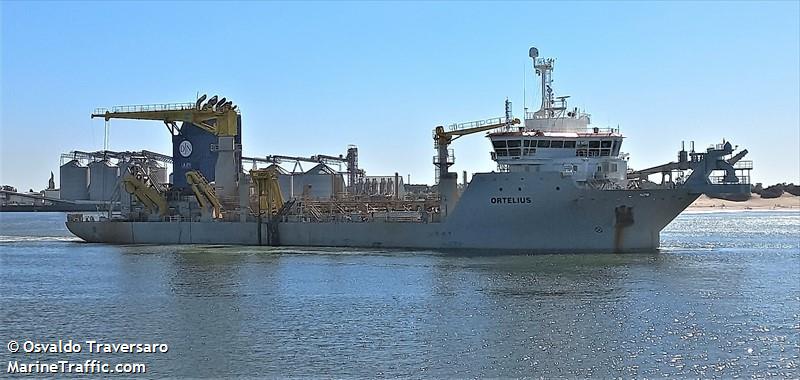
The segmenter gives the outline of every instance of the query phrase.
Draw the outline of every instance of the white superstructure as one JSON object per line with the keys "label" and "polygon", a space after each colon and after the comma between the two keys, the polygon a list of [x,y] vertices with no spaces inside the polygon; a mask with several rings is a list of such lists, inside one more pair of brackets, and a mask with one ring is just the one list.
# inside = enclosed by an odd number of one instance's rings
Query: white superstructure
{"label": "white superstructure", "polygon": [[532,59],[535,72],[541,79],[541,106],[536,112],[526,112],[524,124],[519,127],[511,126],[497,130],[488,135],[493,147],[491,158],[496,161],[501,171],[522,172],[559,172],[565,176],[569,176],[580,184],[622,187],[627,186],[627,156],[620,151],[624,138],[618,129],[591,127],[589,114],[575,108],[570,109],[567,104],[568,96],[556,96],[553,86],[552,74],[555,62],[554,58],[539,58],[537,48],[531,48],[529,54]]}

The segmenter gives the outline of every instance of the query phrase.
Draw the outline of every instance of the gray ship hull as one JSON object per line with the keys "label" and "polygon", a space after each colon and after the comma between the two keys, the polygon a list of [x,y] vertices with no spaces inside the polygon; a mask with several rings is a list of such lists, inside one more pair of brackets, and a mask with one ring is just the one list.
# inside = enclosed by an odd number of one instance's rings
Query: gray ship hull
{"label": "gray ship hull", "polygon": [[281,222],[271,226],[254,222],[187,222],[69,221],[66,226],[75,235],[88,242],[124,244],[227,244],[305,246],[504,250],[531,252],[584,251],[601,252],[650,251],[658,249],[660,231],[700,195],[682,188],[645,190],[603,190],[579,188],[571,178],[554,173],[486,173],[475,175],[454,209],[442,222],[432,223],[378,221],[364,222]]}

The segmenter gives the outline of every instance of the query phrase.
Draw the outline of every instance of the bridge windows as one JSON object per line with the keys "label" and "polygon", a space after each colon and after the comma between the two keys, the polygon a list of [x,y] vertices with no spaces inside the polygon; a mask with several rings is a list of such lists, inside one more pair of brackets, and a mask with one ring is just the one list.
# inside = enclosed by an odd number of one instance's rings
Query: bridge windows
{"label": "bridge windows", "polygon": [[[528,156],[532,156],[536,154],[536,149],[546,149],[547,155],[554,154],[561,155],[560,151],[549,151],[549,149],[570,149],[575,151],[575,156],[582,157],[601,157],[618,156],[622,140],[617,138],[602,139],[594,137],[580,138],[573,140],[564,139],[553,136],[554,138],[541,137],[537,139],[511,139],[493,140],[492,143],[497,157],[509,157],[518,158]],[[571,155],[571,151],[565,153]]]}

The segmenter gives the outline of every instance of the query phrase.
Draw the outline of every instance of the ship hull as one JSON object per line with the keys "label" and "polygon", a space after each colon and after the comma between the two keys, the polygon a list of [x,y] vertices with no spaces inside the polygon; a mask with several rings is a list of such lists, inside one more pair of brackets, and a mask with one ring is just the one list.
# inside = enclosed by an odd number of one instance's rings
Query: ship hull
{"label": "ship hull", "polygon": [[699,196],[684,189],[628,190],[602,190],[577,188],[571,178],[554,173],[487,173],[475,175],[453,211],[438,223],[398,222],[374,220],[369,222],[282,222],[271,225],[252,222],[187,222],[69,221],[66,226],[75,235],[88,242],[123,244],[221,244],[389,248],[505,250],[527,252],[603,252],[652,251],[659,247],[661,230]]}

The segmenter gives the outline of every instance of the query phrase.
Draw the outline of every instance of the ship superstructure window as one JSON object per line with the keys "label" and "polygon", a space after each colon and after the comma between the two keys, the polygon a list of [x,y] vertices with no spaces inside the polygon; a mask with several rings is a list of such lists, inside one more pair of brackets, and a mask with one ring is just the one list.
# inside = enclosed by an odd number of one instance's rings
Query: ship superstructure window
{"label": "ship superstructure window", "polygon": [[612,155],[614,156],[618,156],[621,145],[621,141],[619,140],[614,140],[613,146],[612,149]]}
{"label": "ship superstructure window", "polygon": [[498,157],[501,157],[508,156],[508,151],[505,149],[497,149],[496,152]]}
{"label": "ship superstructure window", "polygon": [[492,143],[494,148],[505,148],[506,146],[506,141],[504,140],[494,140]]}
{"label": "ship superstructure window", "polygon": [[511,156],[520,156],[521,154],[521,149],[519,148],[516,148],[512,149],[508,149],[508,155]]}
{"label": "ship superstructure window", "polygon": [[584,140],[578,140],[577,143],[577,147],[580,148],[587,148],[588,146],[588,141]]}
{"label": "ship superstructure window", "polygon": [[550,146],[550,140],[538,140],[537,145],[535,145],[539,148],[549,148]]}
{"label": "ship superstructure window", "polygon": [[564,141],[560,140],[555,140],[551,142],[551,148],[563,148]]}
{"label": "ship superstructure window", "polygon": [[524,140],[524,147],[529,147],[530,145],[530,140]]}
{"label": "ship superstructure window", "polygon": [[520,140],[510,140],[508,141],[507,142],[507,146],[510,148],[520,147],[521,143]]}
{"label": "ship superstructure window", "polygon": [[564,141],[564,148],[575,148],[576,144],[576,141],[568,140],[569,141]]}
{"label": "ship superstructure window", "polygon": [[589,142],[589,148],[600,148],[600,141],[596,140],[594,140]]}
{"label": "ship superstructure window", "polygon": [[528,149],[524,149],[524,155],[528,156],[535,155],[536,149],[532,148]]}

